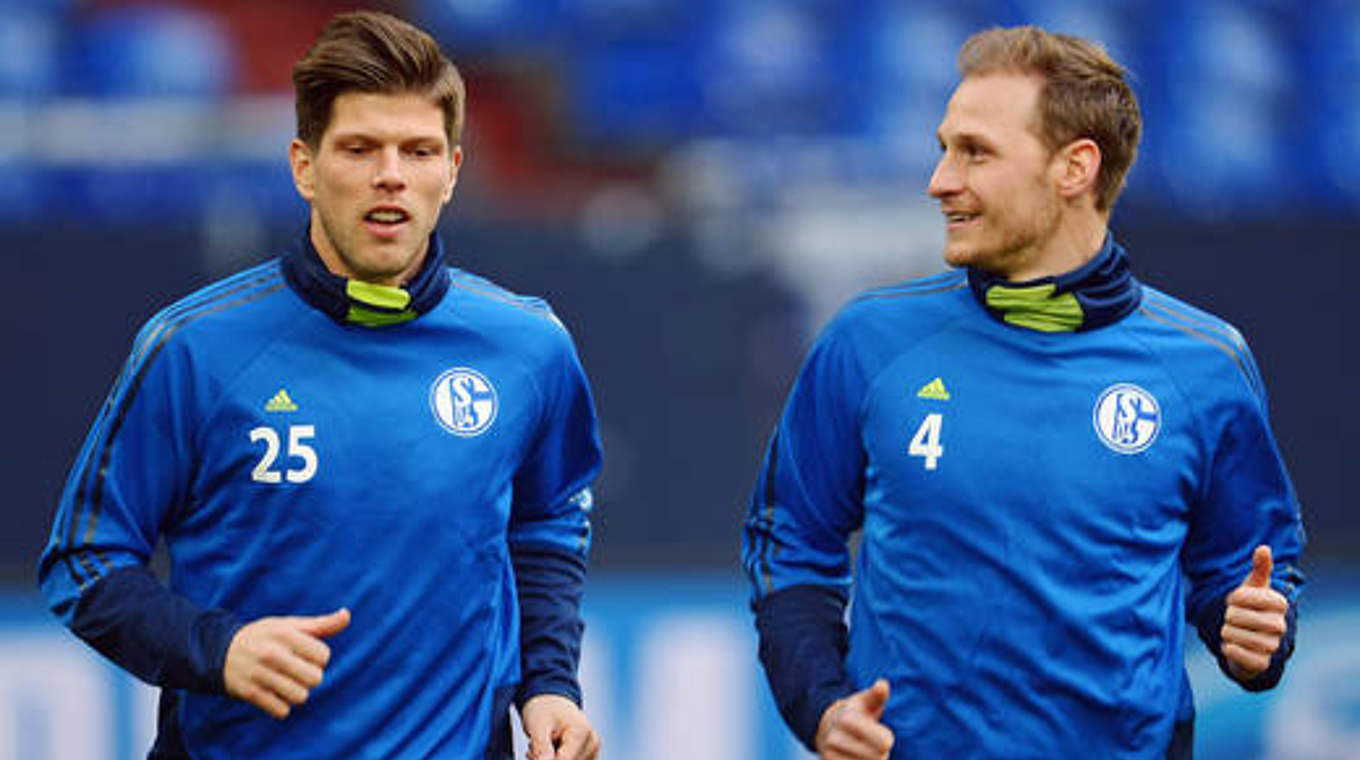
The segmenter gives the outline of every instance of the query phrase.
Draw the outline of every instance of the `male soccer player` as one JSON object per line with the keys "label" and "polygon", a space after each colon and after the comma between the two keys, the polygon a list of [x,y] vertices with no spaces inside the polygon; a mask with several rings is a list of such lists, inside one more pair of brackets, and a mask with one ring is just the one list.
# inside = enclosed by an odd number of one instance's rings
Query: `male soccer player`
{"label": "male soccer player", "polygon": [[[1092,43],[1030,26],[979,32],[959,52],[960,80],[937,132],[942,154],[928,187],[945,215],[947,273],[868,293],[851,302],[826,328],[807,357],[772,439],[751,502],[743,543],[744,566],[752,582],[761,658],[782,715],[803,742],[827,760],[879,758],[1124,758],[1189,757],[1194,709],[1182,659],[1187,616],[1228,675],[1249,690],[1275,685],[1292,650],[1302,533],[1297,501],[1268,424],[1265,395],[1252,355],[1234,327],[1136,281],[1107,224],[1142,130],[1139,110],[1122,68]],[[848,538],[862,530],[853,577]],[[854,579],[848,633],[842,621]]]}
{"label": "male soccer player", "polygon": [[[143,328],[72,469],[39,570],[41,586],[55,614],[83,640],[135,675],[163,688],[155,758],[510,758],[508,707],[518,705],[534,759],[595,759],[600,743],[578,705],[579,608],[589,536],[590,491],[600,460],[593,403],[570,337],[546,305],[450,267],[434,227],[460,170],[465,85],[429,35],[387,14],[360,12],[335,17],[294,69],[298,132],[288,151],[297,190],[310,205],[309,225],[292,252],[191,294],[158,314]],[[146,565],[160,539],[167,543],[171,565],[167,588]]]}

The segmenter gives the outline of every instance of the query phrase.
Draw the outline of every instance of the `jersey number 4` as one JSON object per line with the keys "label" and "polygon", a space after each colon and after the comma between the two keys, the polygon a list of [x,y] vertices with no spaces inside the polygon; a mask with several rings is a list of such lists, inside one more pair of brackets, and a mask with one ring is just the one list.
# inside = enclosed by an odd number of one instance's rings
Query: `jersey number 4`
{"label": "jersey number 4", "polygon": [[924,457],[925,470],[937,470],[938,459],[944,454],[944,449],[940,442],[943,415],[939,413],[930,413],[925,418],[910,441],[908,448],[908,455]]}
{"label": "jersey number 4", "polygon": [[259,426],[248,432],[251,443],[263,441],[266,447],[263,456],[252,470],[251,477],[254,482],[276,484],[286,478],[290,483],[305,483],[315,475],[318,465],[318,458],[315,450],[304,441],[315,437],[314,425],[292,425],[287,428],[287,454],[290,459],[300,460],[300,466],[289,468],[282,472],[274,468],[281,449],[280,434],[269,426]]}

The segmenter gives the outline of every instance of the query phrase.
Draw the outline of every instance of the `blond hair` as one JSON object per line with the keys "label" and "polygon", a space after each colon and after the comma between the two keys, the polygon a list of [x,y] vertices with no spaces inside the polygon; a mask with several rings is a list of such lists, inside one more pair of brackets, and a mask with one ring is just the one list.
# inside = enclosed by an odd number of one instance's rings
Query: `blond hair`
{"label": "blond hair", "polygon": [[1100,148],[1101,164],[1096,181],[1096,209],[1109,211],[1124,186],[1125,178],[1135,158],[1142,128],[1139,104],[1127,80],[1127,70],[1112,59],[1100,45],[1072,35],[1050,33],[1034,25],[1005,28],[996,27],[974,34],[963,44],[958,57],[958,69],[963,78],[1001,72],[1039,75],[1044,83],[1039,95],[1037,135],[1052,152],[1082,137],[1090,139]]}

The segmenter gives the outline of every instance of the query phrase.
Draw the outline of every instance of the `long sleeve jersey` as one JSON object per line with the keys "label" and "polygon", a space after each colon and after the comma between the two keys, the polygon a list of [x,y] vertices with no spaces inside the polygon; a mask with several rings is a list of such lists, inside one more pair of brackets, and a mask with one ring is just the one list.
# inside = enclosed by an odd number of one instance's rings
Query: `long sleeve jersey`
{"label": "long sleeve jersey", "polygon": [[[769,446],[750,505],[742,551],[761,630],[763,660],[784,717],[809,746],[828,703],[883,676],[893,687],[883,720],[896,736],[892,758],[1161,757],[1193,710],[1183,659],[1187,616],[1216,653],[1224,596],[1248,576],[1254,547],[1268,543],[1275,556],[1273,584],[1293,602],[1302,578],[1297,566],[1303,540],[1298,502],[1268,424],[1265,392],[1251,353],[1235,328],[1133,279],[1122,250],[1109,239],[1093,261],[1066,276],[1010,287],[975,271],[958,270],[865,294],[846,306],[822,333],[803,366]],[[851,537],[862,530],[852,573]],[[849,598],[848,639],[840,619]]]}
{"label": "long sleeve jersey", "polygon": [[[71,471],[39,570],[41,587],[56,615],[85,640],[141,678],[164,687],[157,752],[196,758],[474,758],[497,754],[511,698],[552,691],[580,701],[575,670],[581,632],[579,602],[590,532],[590,489],[601,462],[593,403],[570,336],[543,302],[515,295],[446,264],[436,235],[420,273],[405,289],[368,286],[327,273],[305,235],[294,252],[204,288],[158,313],[142,330]],[[352,610],[351,626],[328,641],[333,652],[322,683],[282,722],[224,695],[221,670],[230,638],[243,623],[265,616],[323,614],[343,606]],[[169,547],[169,587],[160,586],[145,568],[160,539]]]}

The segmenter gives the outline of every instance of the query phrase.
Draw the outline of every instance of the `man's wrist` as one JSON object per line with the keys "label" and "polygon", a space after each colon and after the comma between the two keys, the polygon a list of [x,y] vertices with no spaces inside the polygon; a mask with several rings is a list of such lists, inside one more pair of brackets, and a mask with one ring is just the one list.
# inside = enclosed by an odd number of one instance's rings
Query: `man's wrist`
{"label": "man's wrist", "polygon": [[822,745],[834,722],[836,715],[843,706],[845,702],[845,698],[840,698],[833,701],[822,711],[815,736],[814,743],[817,750],[820,750]]}
{"label": "man's wrist", "polygon": [[579,684],[566,682],[561,679],[545,678],[540,680],[527,681],[521,685],[514,696],[514,704],[522,710],[524,706],[534,699],[541,696],[557,696],[567,700],[581,708],[582,700]]}

